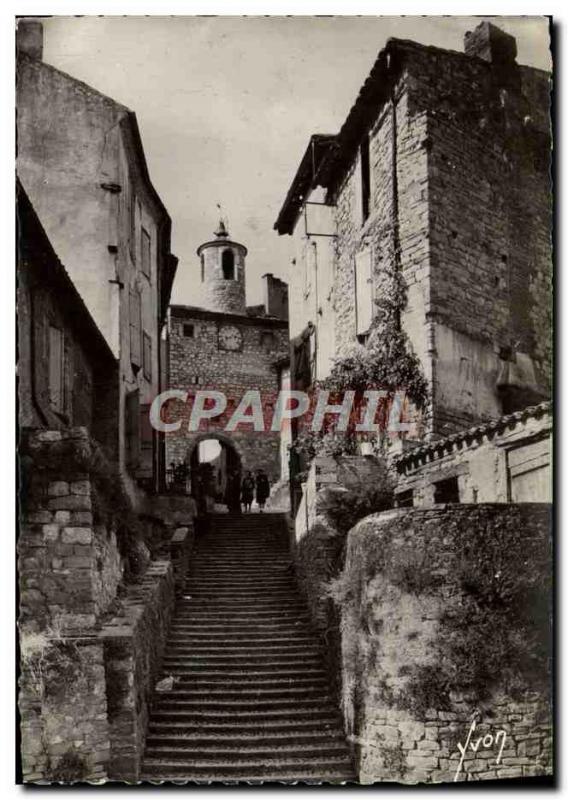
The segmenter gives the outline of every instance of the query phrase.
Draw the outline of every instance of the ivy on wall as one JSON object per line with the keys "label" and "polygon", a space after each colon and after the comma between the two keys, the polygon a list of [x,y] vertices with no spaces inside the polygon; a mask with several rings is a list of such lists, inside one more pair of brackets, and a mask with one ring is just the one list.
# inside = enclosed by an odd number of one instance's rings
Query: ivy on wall
{"label": "ivy on wall", "polygon": [[310,460],[316,455],[330,455],[334,457],[358,453],[358,442],[371,438],[368,434],[356,432],[355,427],[361,418],[361,410],[365,403],[364,394],[366,390],[385,391],[386,395],[378,410],[377,421],[382,430],[386,430],[388,417],[395,393],[402,392],[407,402],[412,403],[419,413],[426,409],[429,397],[428,386],[419,359],[412,350],[407,335],[400,325],[400,318],[407,301],[405,284],[399,270],[381,273],[381,297],[375,301],[377,312],[374,316],[368,339],[365,346],[355,341],[343,355],[335,359],[329,377],[315,384],[316,390],[329,390],[330,402],[341,402],[344,391],[351,390],[355,392],[353,408],[346,432],[337,432],[334,426],[336,421],[326,420],[323,431],[313,432],[306,424],[295,440],[294,449]]}

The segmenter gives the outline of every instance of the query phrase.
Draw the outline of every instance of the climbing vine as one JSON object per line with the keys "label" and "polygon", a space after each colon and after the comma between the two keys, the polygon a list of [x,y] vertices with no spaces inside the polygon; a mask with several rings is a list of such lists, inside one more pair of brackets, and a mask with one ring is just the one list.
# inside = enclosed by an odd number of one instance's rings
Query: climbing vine
{"label": "climbing vine", "polygon": [[336,358],[329,376],[315,385],[316,390],[326,390],[330,392],[329,402],[341,402],[346,391],[351,390],[354,394],[352,410],[346,431],[338,432],[335,428],[338,419],[325,419],[322,431],[316,432],[311,431],[309,424],[305,424],[294,444],[296,451],[310,460],[316,455],[330,455],[334,457],[358,453],[358,442],[373,438],[368,433],[356,432],[356,426],[362,417],[362,410],[366,402],[364,394],[367,390],[384,391],[385,395],[379,404],[375,421],[381,430],[386,430],[390,411],[396,393],[402,393],[407,407],[410,402],[418,412],[424,411],[428,401],[428,387],[419,359],[412,350],[407,336],[400,324],[400,316],[406,304],[406,289],[399,270],[385,273],[381,296],[375,303],[377,308],[366,345],[354,342],[341,357]]}

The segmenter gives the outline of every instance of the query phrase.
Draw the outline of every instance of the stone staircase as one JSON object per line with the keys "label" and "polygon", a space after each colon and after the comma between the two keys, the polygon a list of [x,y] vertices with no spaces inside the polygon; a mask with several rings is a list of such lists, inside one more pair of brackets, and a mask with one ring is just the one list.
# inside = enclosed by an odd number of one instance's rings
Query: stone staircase
{"label": "stone staircase", "polygon": [[295,782],[335,784],[354,780],[352,763],[343,733],[341,719],[326,678],[320,639],[312,630],[295,582],[284,519],[280,514],[226,515],[211,516],[209,530],[198,536],[184,592],[177,605],[170,630],[161,677],[173,676],[174,684],[170,691],[154,693],[142,772],[143,781],[246,782]]}

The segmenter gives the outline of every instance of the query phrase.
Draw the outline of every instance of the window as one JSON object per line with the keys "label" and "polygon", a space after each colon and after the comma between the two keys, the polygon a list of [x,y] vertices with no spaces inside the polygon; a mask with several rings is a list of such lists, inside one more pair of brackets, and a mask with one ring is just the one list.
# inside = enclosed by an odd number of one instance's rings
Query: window
{"label": "window", "polygon": [[140,369],[141,363],[141,301],[139,292],[133,286],[130,289],[129,317],[130,335],[130,357],[131,363],[136,370]]}
{"label": "window", "polygon": [[235,280],[235,275],[234,254],[232,250],[225,250],[222,255],[222,264],[223,278],[226,280]]}
{"label": "window", "polygon": [[126,461],[127,465],[131,470],[138,467],[140,459],[140,411],[139,390],[134,390],[126,394],[125,401],[125,437]]}
{"label": "window", "polygon": [[400,508],[413,507],[414,503],[413,496],[413,490],[407,490],[397,495],[396,500],[396,507]]}
{"label": "window", "polygon": [[64,335],[62,330],[50,324],[49,329],[49,340],[48,344],[49,352],[49,378],[48,382],[49,396],[49,401],[53,410],[59,413],[63,413],[65,404],[65,378],[64,359],[65,355],[64,340]]}
{"label": "window", "polygon": [[150,382],[152,378],[152,341],[150,335],[144,331],[143,334],[143,376]]}
{"label": "window", "polygon": [[370,249],[366,249],[359,253],[355,257],[355,282],[356,304],[356,335],[360,341],[364,341],[367,334],[371,326],[373,311],[372,257],[372,253]]}
{"label": "window", "polygon": [[434,503],[460,503],[458,481],[457,477],[453,477],[438,482],[434,484]]}
{"label": "window", "polygon": [[276,338],[273,332],[269,331],[262,331],[260,334],[260,344],[263,349],[270,350],[276,348]]}
{"label": "window", "polygon": [[129,215],[129,239],[130,251],[133,261],[136,261],[136,208],[137,202],[135,193],[131,191],[129,202],[129,207],[128,211]]}
{"label": "window", "polygon": [[317,243],[309,239],[309,236],[306,241],[306,245],[304,257],[304,296],[308,297],[311,290],[312,276],[315,276],[317,263]]}
{"label": "window", "polygon": [[202,253],[200,258],[201,268],[201,280],[202,284],[204,282],[205,274],[205,257],[203,253]]}
{"label": "window", "polygon": [[371,186],[370,179],[370,152],[369,135],[366,134],[360,145],[360,162],[361,202],[361,208],[362,224],[366,221],[369,215],[370,205],[370,190]]}
{"label": "window", "polygon": [[195,328],[193,324],[184,324],[183,327],[183,336],[187,338],[194,338],[195,336]]}
{"label": "window", "polygon": [[143,228],[141,228],[141,249],[142,271],[145,276],[151,279],[151,239],[149,233]]}

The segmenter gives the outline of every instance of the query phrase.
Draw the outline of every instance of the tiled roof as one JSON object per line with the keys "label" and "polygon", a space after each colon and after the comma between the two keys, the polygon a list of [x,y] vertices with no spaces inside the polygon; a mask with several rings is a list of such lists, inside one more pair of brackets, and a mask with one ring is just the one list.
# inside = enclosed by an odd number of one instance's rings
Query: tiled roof
{"label": "tiled roof", "polygon": [[497,434],[519,423],[531,418],[538,418],[552,413],[552,403],[547,401],[501,417],[495,420],[480,424],[443,438],[429,442],[406,452],[395,459],[397,466],[402,465],[409,461],[417,459],[436,452],[451,451],[454,444],[480,439],[484,436]]}

